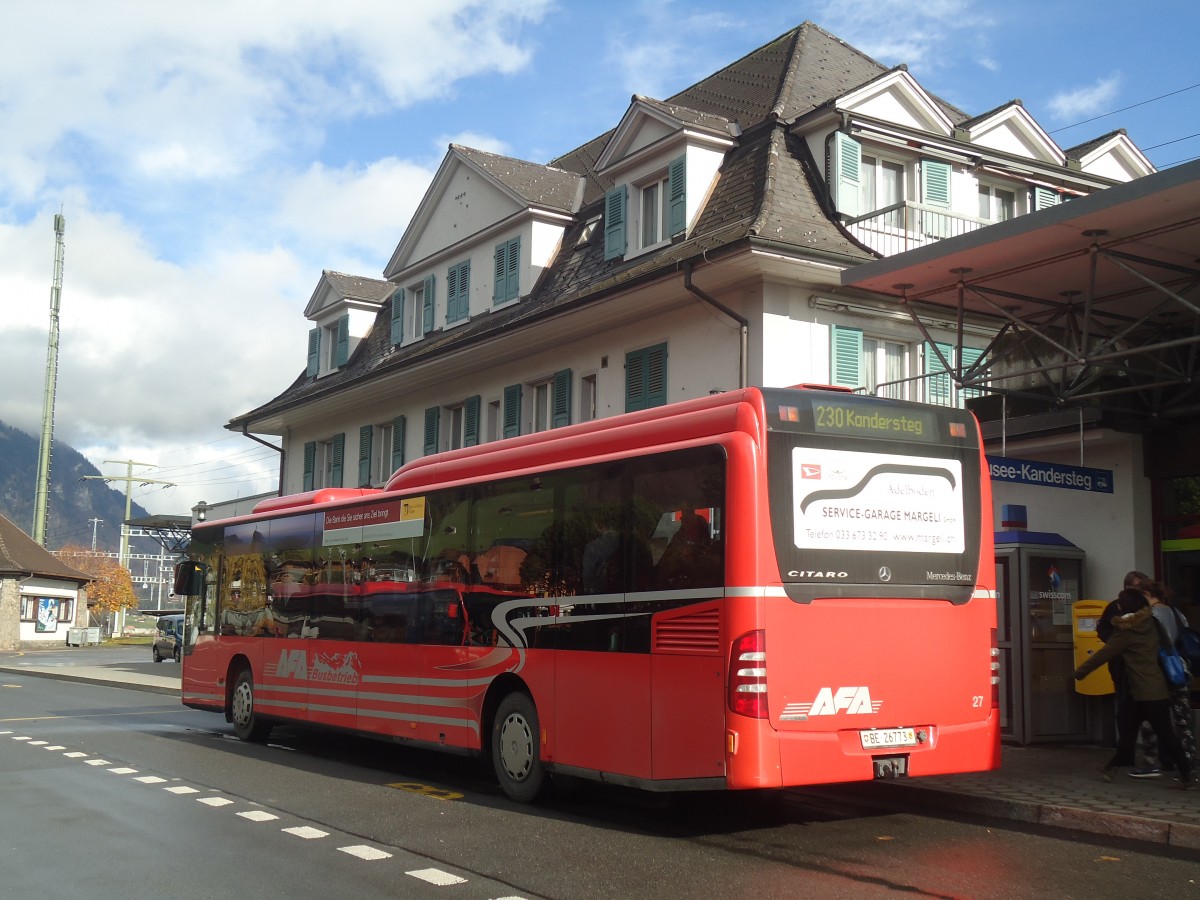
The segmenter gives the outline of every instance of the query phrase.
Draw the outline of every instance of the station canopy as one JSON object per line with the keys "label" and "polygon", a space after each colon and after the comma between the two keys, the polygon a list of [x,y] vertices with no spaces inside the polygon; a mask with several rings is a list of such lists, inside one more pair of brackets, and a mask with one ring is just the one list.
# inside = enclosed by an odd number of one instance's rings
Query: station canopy
{"label": "station canopy", "polygon": [[955,353],[943,361],[960,387],[982,389],[986,395],[969,403],[984,422],[1013,414],[1043,420],[1046,428],[1086,422],[1128,431],[1147,431],[1156,425],[1197,419],[1200,408],[1200,167],[1199,160],[1063,202],[1055,206],[845,270],[842,285],[890,297],[900,304],[932,344],[931,327],[949,325],[957,336],[957,348],[987,345],[982,355]]}

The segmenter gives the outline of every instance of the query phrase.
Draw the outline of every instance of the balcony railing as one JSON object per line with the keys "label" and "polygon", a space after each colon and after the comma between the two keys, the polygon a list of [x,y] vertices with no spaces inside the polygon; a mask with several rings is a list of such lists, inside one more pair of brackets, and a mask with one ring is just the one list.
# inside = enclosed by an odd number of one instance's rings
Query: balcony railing
{"label": "balcony railing", "polygon": [[981,219],[952,214],[944,210],[909,201],[903,201],[865,215],[846,220],[845,225],[852,234],[865,245],[886,257],[951,237],[977,230],[992,223]]}

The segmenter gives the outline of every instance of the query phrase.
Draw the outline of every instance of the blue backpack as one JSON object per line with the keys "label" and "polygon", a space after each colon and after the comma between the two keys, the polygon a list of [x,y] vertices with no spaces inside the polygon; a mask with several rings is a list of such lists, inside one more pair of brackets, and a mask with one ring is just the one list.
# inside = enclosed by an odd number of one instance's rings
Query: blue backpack
{"label": "blue backpack", "polygon": [[1187,620],[1177,609],[1173,609],[1179,629],[1176,644],[1178,654],[1188,661],[1193,672],[1200,672],[1200,633],[1188,626]]}

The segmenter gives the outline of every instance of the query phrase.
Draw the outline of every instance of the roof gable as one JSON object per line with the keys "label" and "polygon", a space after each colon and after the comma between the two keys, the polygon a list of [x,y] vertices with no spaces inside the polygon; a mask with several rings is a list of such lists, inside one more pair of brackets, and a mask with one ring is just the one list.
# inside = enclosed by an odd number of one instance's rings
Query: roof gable
{"label": "roof gable", "polygon": [[362,309],[378,309],[394,290],[394,286],[390,282],[359,276],[350,275],[329,270],[324,270],[305,309],[305,317],[314,321],[328,312],[351,307]]}
{"label": "roof gable", "polygon": [[1123,128],[1068,150],[1066,156],[1079,161],[1081,170],[1090,174],[1096,174],[1124,182],[1156,172],[1155,167],[1128,137]]}
{"label": "roof gable", "polygon": [[960,128],[966,132],[970,142],[979,146],[1058,165],[1065,165],[1066,155],[1025,109],[1020,100],[1014,100],[997,109],[963,123]]}
{"label": "roof gable", "polygon": [[731,136],[741,130],[725,117],[655,100],[635,94],[631,105],[610,137],[596,164],[598,170],[602,171],[619,166],[625,161],[638,156],[643,149],[664,145],[673,137],[679,137],[677,143],[687,139],[713,143],[722,149],[732,146]]}
{"label": "roof gable", "polygon": [[542,211],[560,216],[569,216],[579,208],[583,193],[582,179],[578,174],[553,167],[488,153],[452,143],[383,273],[390,279],[417,262],[434,257],[499,223],[525,212]]}
{"label": "roof gable", "polygon": [[937,103],[904,69],[900,68],[887,73],[837,98],[835,105],[837,109],[866,116],[891,123],[946,136],[952,133],[954,124]]}

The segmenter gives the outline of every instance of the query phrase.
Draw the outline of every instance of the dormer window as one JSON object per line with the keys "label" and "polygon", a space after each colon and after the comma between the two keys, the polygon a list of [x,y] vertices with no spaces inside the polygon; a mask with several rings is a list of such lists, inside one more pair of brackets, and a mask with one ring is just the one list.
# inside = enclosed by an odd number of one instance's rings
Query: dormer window
{"label": "dormer window", "polygon": [[392,297],[391,341],[394,346],[418,339],[433,328],[435,292],[435,276],[431,274],[422,280],[406,287],[397,289]]}
{"label": "dormer window", "polygon": [[345,365],[349,356],[349,315],[345,315],[329,322],[310,329],[308,342],[307,375],[311,377],[325,375]]}
{"label": "dormer window", "polygon": [[978,214],[980,218],[990,222],[1006,221],[1012,218],[1017,214],[1016,205],[1016,192],[1011,190],[984,183],[980,183],[978,187]]}
{"label": "dormer window", "polygon": [[[605,259],[611,259],[624,256],[632,238],[632,248],[636,251],[644,250],[664,243],[685,232],[687,225],[686,182],[686,156],[679,156],[666,167],[647,178],[627,184],[621,184],[608,191],[605,198]],[[633,213],[632,222],[626,208],[628,205]]]}
{"label": "dormer window", "polygon": [[640,235],[639,248],[647,248],[665,240],[668,233],[668,223],[666,217],[666,204],[664,200],[669,189],[669,181],[665,172],[654,179],[640,186],[640,212],[639,227]]}

